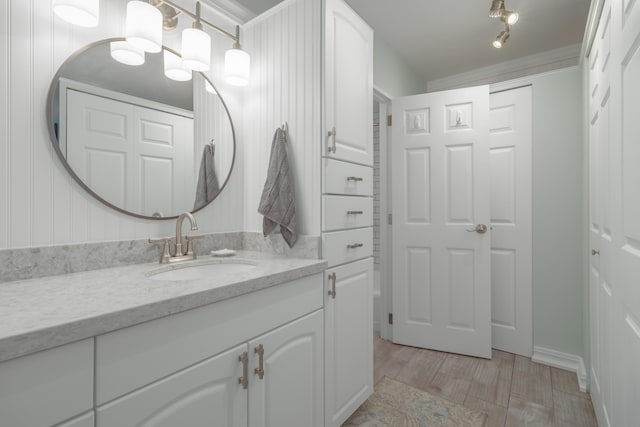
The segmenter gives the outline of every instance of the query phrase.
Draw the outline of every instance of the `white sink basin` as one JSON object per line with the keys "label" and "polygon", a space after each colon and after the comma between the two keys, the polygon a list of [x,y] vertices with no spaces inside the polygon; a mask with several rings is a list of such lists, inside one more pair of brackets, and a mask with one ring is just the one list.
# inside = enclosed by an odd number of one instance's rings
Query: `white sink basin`
{"label": "white sink basin", "polygon": [[247,263],[228,262],[222,263],[176,266],[172,269],[149,274],[149,278],[154,280],[169,281],[182,281],[197,280],[209,277],[214,278],[224,275],[233,274],[253,269],[257,266]]}

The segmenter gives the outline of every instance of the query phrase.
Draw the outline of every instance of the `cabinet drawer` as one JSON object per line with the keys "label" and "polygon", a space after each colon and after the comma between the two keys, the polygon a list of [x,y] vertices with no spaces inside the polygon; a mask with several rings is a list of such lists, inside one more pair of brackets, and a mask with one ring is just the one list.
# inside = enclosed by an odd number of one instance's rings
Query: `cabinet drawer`
{"label": "cabinet drawer", "polygon": [[322,307],[323,303],[323,284],[322,273],[310,276],[184,312],[109,333],[96,338],[96,403],[100,405],[225,350]]}
{"label": "cabinet drawer", "polygon": [[372,256],[373,252],[373,229],[370,227],[360,229],[332,232],[323,234],[323,258],[327,260],[329,267],[361,259]]}
{"label": "cabinet drawer", "polygon": [[373,198],[369,197],[335,196],[324,195],[323,198],[323,230],[328,231],[373,226]]}
{"label": "cabinet drawer", "polygon": [[92,409],[93,405],[93,339],[85,340],[0,363],[0,425],[15,427],[46,427],[56,424]]}
{"label": "cabinet drawer", "polygon": [[323,193],[332,194],[339,194],[365,196],[373,196],[373,168],[332,159],[323,159],[324,165]]}

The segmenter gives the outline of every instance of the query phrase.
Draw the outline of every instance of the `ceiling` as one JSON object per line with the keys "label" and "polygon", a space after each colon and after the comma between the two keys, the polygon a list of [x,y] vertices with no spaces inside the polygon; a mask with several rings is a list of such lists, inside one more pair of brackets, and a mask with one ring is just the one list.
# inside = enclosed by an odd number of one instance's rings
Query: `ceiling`
{"label": "ceiling", "polygon": [[[490,45],[503,27],[501,21],[487,17],[492,0],[345,0],[374,29],[376,36],[381,38],[426,81],[440,78],[582,42],[591,0],[506,0],[506,9],[520,12],[520,20],[511,28],[511,36],[502,49],[495,49]],[[277,0],[238,0],[242,4],[258,15],[281,1]]]}

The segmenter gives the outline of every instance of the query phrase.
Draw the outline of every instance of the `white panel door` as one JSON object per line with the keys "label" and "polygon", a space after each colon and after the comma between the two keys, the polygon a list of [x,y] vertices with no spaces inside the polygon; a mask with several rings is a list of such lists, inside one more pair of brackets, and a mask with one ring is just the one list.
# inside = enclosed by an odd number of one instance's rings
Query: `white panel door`
{"label": "white panel door", "polygon": [[[489,221],[490,217],[489,96],[489,86],[470,88],[393,99],[394,118],[392,151],[393,191],[393,311],[394,315],[393,338],[397,343],[489,358],[491,354],[491,303],[490,270],[491,265]],[[486,229],[484,233],[474,232],[477,227]]]}
{"label": "white panel door", "polygon": [[531,147],[532,135],[531,86],[491,94],[489,124],[490,129],[491,201],[491,279],[492,347],[531,358],[533,350],[532,279],[532,194]]}
{"label": "white panel door", "polygon": [[247,427],[247,403],[248,393],[238,381],[243,375],[243,365],[240,361],[240,356],[247,351],[247,345],[243,344],[127,395],[97,408],[97,426],[108,427],[136,426],[143,427],[203,427],[213,425],[223,427]]}
{"label": "white panel door", "polygon": [[327,136],[327,148],[322,155],[373,166],[373,128],[371,112],[373,108],[373,30],[342,0],[327,0],[325,20],[325,89]]}
{"label": "white panel door", "polygon": [[[193,119],[74,90],[67,89],[67,117],[83,117],[83,120],[73,120],[66,123],[66,158],[76,174],[96,193],[106,201],[130,211],[150,216],[157,211],[167,215],[174,214],[192,206],[195,199],[195,179],[193,141]],[[177,169],[185,172],[176,173]]]}
{"label": "white panel door", "polygon": [[298,426],[319,427],[323,426],[323,311],[319,310],[313,313],[262,336],[250,342],[249,423],[250,427],[273,427]]}
{"label": "white panel door", "polygon": [[335,268],[329,268],[325,274],[326,289],[325,316],[325,426],[339,427],[373,392],[373,332],[372,316],[373,258],[351,263]]}

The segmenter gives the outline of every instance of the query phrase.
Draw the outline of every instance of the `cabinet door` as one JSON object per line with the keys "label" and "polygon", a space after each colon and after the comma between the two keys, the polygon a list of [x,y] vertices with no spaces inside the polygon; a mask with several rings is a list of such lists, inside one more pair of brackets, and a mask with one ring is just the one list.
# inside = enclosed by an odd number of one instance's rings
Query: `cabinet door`
{"label": "cabinet door", "polygon": [[248,349],[244,344],[168,377],[98,408],[97,413],[97,427],[121,427],[125,426],[154,427],[203,427],[207,426],[226,427],[247,427],[247,392],[238,381],[243,375],[243,365],[239,358]]}
{"label": "cabinet door", "polygon": [[[251,427],[322,427],[323,420],[323,311],[319,310],[313,313],[251,341],[249,345],[250,353],[249,418]],[[262,366],[263,374],[258,373]]]}
{"label": "cabinet door", "polygon": [[[351,263],[337,268],[331,268],[326,271],[327,299],[325,306],[325,426],[340,426],[373,392],[373,335],[372,312],[373,258],[360,261]],[[334,290],[332,277],[335,277],[335,297],[328,294]]]}
{"label": "cabinet door", "polygon": [[[323,154],[329,157],[369,165],[373,165],[373,125],[372,121],[373,101],[373,31],[343,0],[326,0],[325,53],[326,104],[327,146]],[[329,135],[334,128],[336,135]]]}

